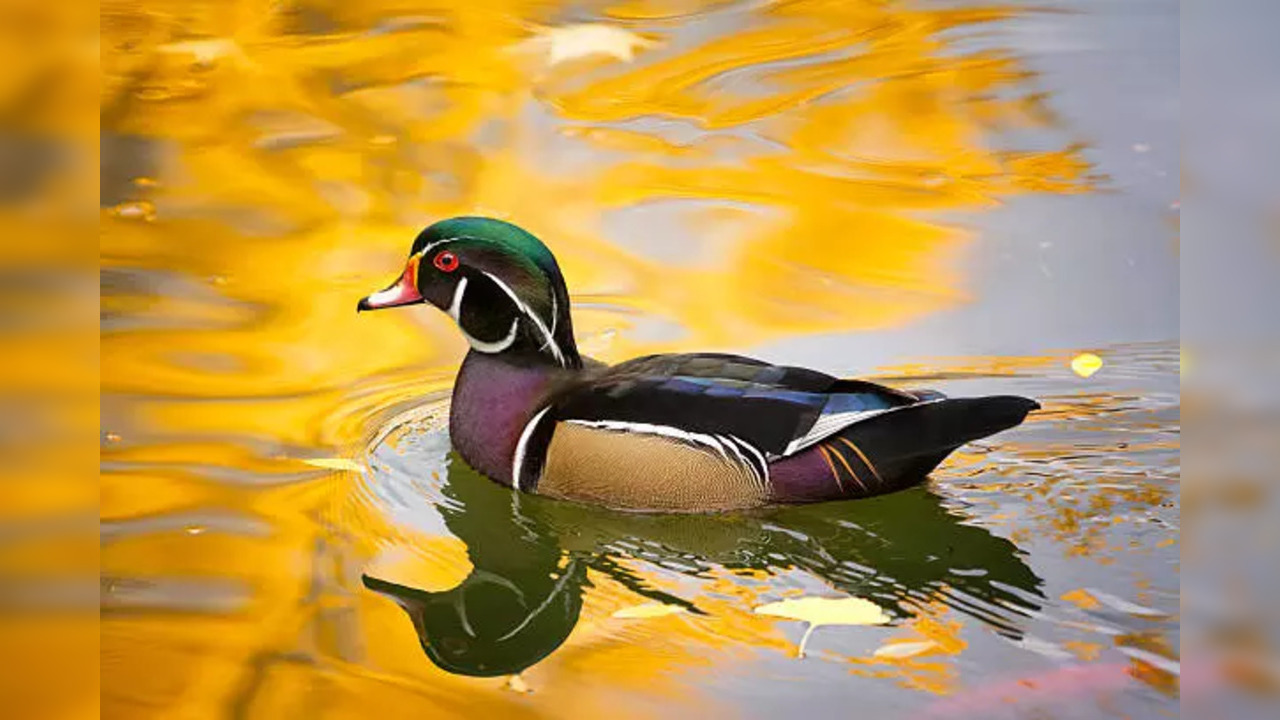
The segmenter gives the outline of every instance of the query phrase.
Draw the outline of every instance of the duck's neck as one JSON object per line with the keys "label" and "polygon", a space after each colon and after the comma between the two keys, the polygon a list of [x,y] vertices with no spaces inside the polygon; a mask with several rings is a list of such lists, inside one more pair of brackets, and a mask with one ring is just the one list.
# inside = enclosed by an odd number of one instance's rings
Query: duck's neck
{"label": "duck's neck", "polygon": [[[550,355],[559,355],[552,359],[561,367],[572,370],[582,369],[583,365],[576,343],[570,311],[570,298],[562,279],[557,276],[552,283],[550,316],[552,320],[547,328],[548,332],[538,344],[538,353],[544,359]],[[552,353],[550,345],[555,345],[556,353]]]}
{"label": "duck's neck", "polygon": [[575,372],[543,359],[505,353],[489,354],[472,350],[467,355],[459,371],[453,393],[450,414],[450,435],[455,448],[467,463],[482,473],[505,484],[511,485],[511,464],[520,435],[528,421],[541,410],[553,386],[568,373]]}

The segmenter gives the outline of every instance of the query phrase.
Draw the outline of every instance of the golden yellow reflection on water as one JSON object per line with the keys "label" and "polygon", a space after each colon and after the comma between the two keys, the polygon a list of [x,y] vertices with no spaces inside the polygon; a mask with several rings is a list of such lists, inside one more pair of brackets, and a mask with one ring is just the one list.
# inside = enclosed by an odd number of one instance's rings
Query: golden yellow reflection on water
{"label": "golden yellow reflection on water", "polygon": [[[448,387],[465,345],[441,315],[414,311],[356,318],[354,300],[386,282],[419,227],[445,216],[477,212],[511,219],[545,239],[558,256],[575,298],[575,326],[585,350],[608,361],[661,350],[741,348],[800,334],[894,327],[969,300],[958,260],[972,239],[939,219],[942,213],[981,212],[1018,193],[1087,193],[1097,182],[1078,147],[996,148],[991,133],[1053,125],[1030,72],[1011,52],[960,47],[957,37],[1024,12],[996,4],[946,9],[874,0],[767,3],[657,2],[598,3],[594,21],[568,20],[586,11],[553,1],[193,2],[106,0],[102,3],[103,309],[103,713],[114,717],[576,716],[654,716],[672,698],[709,713],[736,711],[692,689],[727,665],[740,674],[761,654],[791,652],[783,626],[750,612],[770,590],[764,570],[712,570],[698,596],[699,616],[680,614],[621,623],[611,614],[646,600],[617,578],[592,568],[580,618],[562,649],[525,673],[537,702],[487,682],[430,667],[401,609],[359,586],[360,569],[376,560],[421,587],[453,587],[473,569],[459,539],[399,524],[366,498],[365,478],[305,460],[355,457],[389,417]],[[939,694],[953,691],[965,617],[952,612],[940,590],[918,600],[899,637],[931,643],[929,653],[906,659],[848,657],[852,672]],[[982,372],[1023,372],[1052,360],[993,359]],[[1048,520],[1066,545],[1076,538],[1070,507]],[[632,571],[668,593],[679,585],[636,564]],[[386,559],[387,547],[410,548],[398,564]],[[730,547],[753,528],[725,533]]]}

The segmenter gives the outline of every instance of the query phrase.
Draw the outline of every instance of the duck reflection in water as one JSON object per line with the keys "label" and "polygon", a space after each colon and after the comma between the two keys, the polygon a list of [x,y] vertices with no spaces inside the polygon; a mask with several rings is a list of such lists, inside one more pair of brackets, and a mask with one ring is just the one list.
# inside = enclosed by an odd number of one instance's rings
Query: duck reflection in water
{"label": "duck reflection in water", "polygon": [[590,569],[645,597],[701,614],[695,602],[657,590],[627,566],[638,560],[696,578],[711,569],[777,571],[793,568],[812,574],[840,591],[877,603],[893,618],[907,617],[902,601],[942,598],[952,607],[982,621],[1004,636],[1020,638],[1021,618],[1038,609],[1041,583],[1014,545],[946,510],[938,496],[921,487],[873,499],[761,510],[748,513],[697,516],[630,514],[530,496],[515,497],[451,455],[444,495],[451,501],[438,506],[449,531],[466,544],[473,570],[463,582],[448,591],[426,591],[365,574],[364,585],[393,599],[408,613],[428,659],[447,672],[471,676],[515,675],[553,653],[567,638],[578,621]]}

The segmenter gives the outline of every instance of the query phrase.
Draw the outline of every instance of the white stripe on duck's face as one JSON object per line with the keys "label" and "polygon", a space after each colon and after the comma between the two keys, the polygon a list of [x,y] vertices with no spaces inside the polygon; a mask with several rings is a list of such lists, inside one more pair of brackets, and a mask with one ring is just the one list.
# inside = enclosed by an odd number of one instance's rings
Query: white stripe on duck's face
{"label": "white stripe on duck's face", "polygon": [[514,316],[507,334],[499,340],[491,342],[482,340],[471,334],[467,329],[462,320],[462,306],[469,279],[463,275],[459,280],[455,288],[451,304],[446,312],[455,322],[472,348],[480,352],[489,353],[498,353],[507,349],[515,342],[519,328],[519,316]]}
{"label": "white stripe on duck's face", "polygon": [[[540,350],[550,350],[553,356],[560,365],[565,366],[567,363],[563,352],[553,337],[553,330],[548,328],[547,324],[526,304],[519,297],[506,283],[491,273],[484,271],[481,272],[504,291],[522,314],[532,322],[541,338]],[[553,292],[551,298],[554,325],[555,300]]]}
{"label": "white stripe on duck's face", "polygon": [[[487,298],[480,304],[484,307],[474,308],[474,303],[465,305],[469,286],[475,288],[480,286],[470,285],[471,278],[466,275],[460,277],[455,287],[450,305],[446,312],[455,321],[473,349],[486,353],[500,353],[514,345],[519,335],[521,320],[528,322],[539,346],[539,352],[548,351],[560,366],[566,366],[567,362],[564,354],[547,323],[527,304],[521,300],[508,284],[492,273],[481,270],[478,277],[483,277],[486,284],[491,284],[510,302],[511,318],[509,328],[504,335],[494,340],[486,340],[476,336],[482,333],[478,324],[487,319],[502,315],[500,303],[493,302],[494,298]],[[554,294],[552,301],[554,307]]]}

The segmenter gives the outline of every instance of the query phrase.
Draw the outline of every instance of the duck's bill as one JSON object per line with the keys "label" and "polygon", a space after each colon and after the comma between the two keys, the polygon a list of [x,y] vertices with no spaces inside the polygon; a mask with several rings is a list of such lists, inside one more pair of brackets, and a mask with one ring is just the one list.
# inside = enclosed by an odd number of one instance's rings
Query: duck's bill
{"label": "duck's bill", "polygon": [[357,312],[387,308],[422,303],[424,299],[416,287],[416,281],[415,264],[411,262],[399,279],[390,287],[361,299],[357,307]]}

